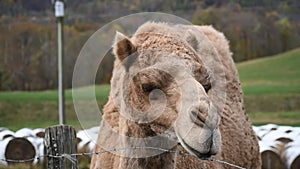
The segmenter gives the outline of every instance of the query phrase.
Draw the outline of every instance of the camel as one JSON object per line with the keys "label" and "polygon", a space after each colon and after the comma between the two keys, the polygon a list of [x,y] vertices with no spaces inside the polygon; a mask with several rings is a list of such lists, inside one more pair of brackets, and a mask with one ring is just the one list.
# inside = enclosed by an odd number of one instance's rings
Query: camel
{"label": "camel", "polygon": [[[217,162],[205,160],[212,157],[221,160],[249,169],[256,169],[261,168],[261,163],[258,142],[243,105],[243,97],[238,74],[233,61],[227,40],[223,34],[217,31],[211,26],[178,25],[169,23],[147,22],[139,27],[132,37],[128,37],[117,31],[113,45],[113,52],[116,58],[114,64],[113,75],[111,79],[111,89],[108,101],[103,109],[103,114],[96,146],[94,151],[103,153],[93,155],[90,167],[92,169],[127,169],[131,168],[140,169],[162,168],[166,169],[183,168],[187,169],[206,168],[216,168],[223,169],[232,167]],[[182,154],[173,152],[183,152]]]}

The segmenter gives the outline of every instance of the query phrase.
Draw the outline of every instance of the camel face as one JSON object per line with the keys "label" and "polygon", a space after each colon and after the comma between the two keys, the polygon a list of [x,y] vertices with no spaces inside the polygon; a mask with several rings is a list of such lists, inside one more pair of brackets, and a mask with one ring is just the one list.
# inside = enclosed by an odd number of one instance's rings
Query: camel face
{"label": "camel face", "polygon": [[[192,58],[187,50],[191,50],[175,43],[171,44],[173,37],[154,33],[136,34],[131,39],[117,32],[114,47],[114,53],[118,59],[115,65],[115,71],[120,75],[112,78],[112,85],[116,85],[114,93],[114,102],[119,108],[121,115],[127,119],[141,125],[145,124],[151,127],[145,128],[145,133],[152,133],[149,135],[146,134],[136,135],[136,137],[146,137],[163,134],[172,127],[173,134],[179,142],[188,152],[201,158],[205,158],[216,154],[220,151],[221,143],[221,138],[219,129],[220,117],[217,110],[209,96],[211,87],[210,78],[204,64]],[[157,44],[146,44],[150,39],[152,43],[158,40],[165,42]],[[177,48],[184,48],[183,52]]]}
{"label": "camel face", "polygon": [[[114,149],[120,147],[129,149],[125,151],[99,154],[93,156],[90,168],[132,169],[159,168],[171,169],[176,168],[185,168],[189,169],[200,168],[229,168],[213,161],[199,159],[183,154],[169,153],[161,150],[180,151],[185,150],[201,159],[217,153],[214,159],[224,160],[246,168],[261,169],[261,163],[257,138],[248,119],[243,105],[243,101],[238,74],[231,56],[228,43],[224,35],[210,26],[178,25],[163,23],[147,22],[139,27],[133,36],[129,38],[117,32],[113,48],[116,59],[114,63],[113,75],[111,81],[111,89],[109,99],[104,107],[100,130],[95,152]],[[139,147],[142,149],[130,149],[133,147]]]}

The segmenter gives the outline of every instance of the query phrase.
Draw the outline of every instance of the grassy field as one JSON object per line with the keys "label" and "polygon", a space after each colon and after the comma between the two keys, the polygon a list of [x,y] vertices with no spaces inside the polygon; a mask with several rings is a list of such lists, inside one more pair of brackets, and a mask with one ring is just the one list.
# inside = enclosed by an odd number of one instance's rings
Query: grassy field
{"label": "grassy field", "polygon": [[255,124],[273,123],[300,126],[300,67],[299,69],[300,61],[300,49],[296,49],[289,52],[270,57],[249,61],[237,64],[242,86],[244,93],[245,105],[250,117]]}
{"label": "grassy field", "polygon": [[[32,92],[25,92],[21,91],[9,92],[0,92],[0,126],[8,128],[12,130],[16,130],[25,127],[34,128],[41,127],[45,127],[53,125],[58,124],[58,98],[56,90],[48,90],[50,91]],[[72,90],[68,89],[65,93],[66,103],[66,118],[68,124],[73,125],[77,128],[80,128],[80,124],[78,120],[74,109],[72,97]],[[103,106],[107,99],[109,91],[109,85],[100,85],[95,87],[95,93],[99,107],[101,108]],[[79,91],[84,98],[86,87],[79,90]]]}
{"label": "grassy field", "polygon": [[[58,97],[57,92],[56,90],[46,90],[48,91],[28,92],[21,91],[17,91],[9,92],[11,91],[5,92],[0,92],[0,102],[42,102],[53,101],[57,101]],[[99,100],[106,100],[107,97],[110,89],[109,85],[98,85],[100,86],[95,86],[95,90],[96,98]],[[66,101],[72,101],[72,89],[67,89],[65,92],[65,97]],[[91,88],[89,87],[84,87],[77,90],[82,94],[80,95],[84,95],[85,90]]]}
{"label": "grassy field", "polygon": [[[256,124],[274,123],[300,126],[300,70],[297,65],[300,65],[300,48],[292,51],[278,55],[261,59],[241,63],[237,64],[244,94],[246,108],[252,121]],[[53,90],[48,91],[32,92],[23,92],[19,91],[9,92],[0,92],[0,126],[6,127],[15,130],[25,127],[34,128],[58,124],[57,101],[57,91]],[[66,92],[66,109],[67,123],[73,125],[77,128],[80,128],[80,124],[77,119],[72,100],[72,90],[68,89]],[[109,91],[109,85],[100,85],[95,87],[95,92],[98,104],[100,109],[106,101]],[[88,87],[80,88],[79,92],[84,96]]]}
{"label": "grassy field", "polygon": [[255,60],[250,61],[237,64],[237,66],[245,95],[256,95],[285,94],[300,94],[300,70],[299,66],[300,62],[300,49],[296,49],[289,52],[274,56]]}

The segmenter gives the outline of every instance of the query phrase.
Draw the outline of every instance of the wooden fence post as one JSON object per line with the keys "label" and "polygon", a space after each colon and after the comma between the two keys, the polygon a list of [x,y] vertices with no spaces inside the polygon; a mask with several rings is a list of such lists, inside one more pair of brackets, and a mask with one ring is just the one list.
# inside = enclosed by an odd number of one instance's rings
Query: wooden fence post
{"label": "wooden fence post", "polygon": [[[72,154],[77,153],[77,146],[76,133],[75,129],[71,126],[64,125],[60,125],[58,126],[53,126],[46,128],[45,135],[45,142],[46,154],[49,156],[54,155],[54,156],[66,154]],[[58,158],[48,157],[48,169],[78,169],[78,161],[76,156],[66,156],[62,158]]]}

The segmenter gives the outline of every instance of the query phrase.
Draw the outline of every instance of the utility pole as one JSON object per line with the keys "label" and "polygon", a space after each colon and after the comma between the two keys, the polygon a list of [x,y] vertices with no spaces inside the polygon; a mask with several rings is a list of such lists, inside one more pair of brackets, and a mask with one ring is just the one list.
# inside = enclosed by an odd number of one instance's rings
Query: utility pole
{"label": "utility pole", "polygon": [[57,17],[58,27],[58,95],[59,101],[58,99],[59,106],[58,104],[59,110],[59,124],[62,125],[66,124],[65,111],[65,95],[64,90],[63,65],[64,52],[63,43],[63,33],[64,9],[64,4],[63,0],[56,0],[54,6],[55,4],[55,16]]}

